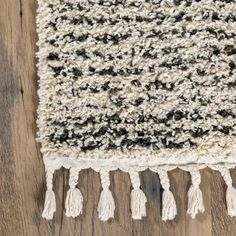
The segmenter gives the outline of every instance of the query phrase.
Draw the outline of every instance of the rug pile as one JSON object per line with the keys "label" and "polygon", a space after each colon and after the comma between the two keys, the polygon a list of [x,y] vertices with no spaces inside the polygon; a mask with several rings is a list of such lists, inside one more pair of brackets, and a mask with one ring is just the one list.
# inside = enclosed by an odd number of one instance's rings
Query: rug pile
{"label": "rug pile", "polygon": [[104,221],[114,217],[115,205],[113,194],[109,187],[110,183],[109,172],[118,169],[129,172],[132,185],[130,204],[133,219],[140,219],[146,215],[146,197],[140,186],[139,172],[150,169],[158,174],[164,190],[162,198],[162,217],[164,221],[173,219],[177,213],[176,205],[167,172],[177,167],[190,172],[192,184],[188,192],[188,213],[194,218],[198,212],[204,212],[204,207],[202,193],[199,187],[201,182],[200,168],[208,167],[220,171],[227,186],[226,198],[228,215],[236,216],[236,191],[233,187],[229,169],[236,166],[236,2],[231,0],[38,0],[37,29],[39,38],[37,55],[39,80],[38,135],[46,171],[47,189],[43,217],[51,220],[56,209],[56,201],[53,189],[53,173],[62,166],[70,170],[69,188],[65,204],[67,216],[76,217],[82,213],[83,197],[77,185],[80,170],[90,168],[100,173],[102,189],[98,205],[98,217]]}

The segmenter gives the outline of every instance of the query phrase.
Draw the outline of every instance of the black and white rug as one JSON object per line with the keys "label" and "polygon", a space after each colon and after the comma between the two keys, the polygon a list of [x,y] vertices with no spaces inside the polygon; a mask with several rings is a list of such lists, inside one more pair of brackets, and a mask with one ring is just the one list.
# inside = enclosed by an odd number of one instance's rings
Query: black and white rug
{"label": "black and white rug", "polygon": [[178,167],[190,172],[193,182],[188,193],[188,211],[193,217],[204,210],[201,190],[199,188],[201,178],[199,170],[207,166],[220,171],[228,187],[226,194],[228,213],[232,216],[236,215],[236,192],[232,185],[229,169],[235,167],[236,161],[236,2],[231,0],[38,0],[37,28],[39,37],[38,46],[38,74],[40,78],[38,117],[38,139],[41,143],[47,177],[47,190],[43,215],[47,219],[52,219],[55,208],[55,196],[52,189],[53,172],[63,166],[70,169],[70,187],[66,201],[66,215],[75,217],[82,212],[82,194],[76,186],[78,182],[78,174],[81,169],[92,168],[100,173],[103,188],[98,206],[98,214],[102,221],[114,216],[115,204],[109,185],[109,171],[120,169],[129,173],[133,187],[131,194],[131,210],[133,219],[140,219],[146,215],[145,205],[147,200],[140,187],[139,172],[148,168],[158,173],[164,189],[162,216],[163,220],[173,219],[177,212],[174,197],[171,191],[167,172]]}

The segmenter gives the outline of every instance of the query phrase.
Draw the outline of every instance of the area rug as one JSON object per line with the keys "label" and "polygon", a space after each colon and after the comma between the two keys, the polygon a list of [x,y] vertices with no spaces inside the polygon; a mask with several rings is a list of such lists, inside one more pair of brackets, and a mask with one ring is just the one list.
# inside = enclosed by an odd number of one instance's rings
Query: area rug
{"label": "area rug", "polygon": [[164,221],[174,219],[177,213],[177,209],[169,178],[167,173],[177,167],[189,172],[191,177],[191,184],[188,194],[188,213],[194,218],[198,212],[204,212],[203,194],[200,189],[201,178],[200,169],[207,167],[220,171],[227,185],[226,196],[227,209],[230,216],[236,216],[236,192],[232,185],[230,169],[235,167],[236,159],[236,2],[231,0],[38,0],[37,29],[39,38],[37,55],[39,80],[38,135],[45,166],[47,189],[43,214],[45,219],[52,219],[56,208],[56,199],[53,189],[53,173],[62,167],[70,170],[69,187],[65,203],[66,216],[75,217],[86,211],[78,180],[80,170],[91,168],[101,174],[101,195],[97,202],[98,217],[104,221],[114,217],[115,207],[114,194],[110,188],[110,172],[119,169],[129,173],[132,186],[130,201],[132,219],[140,219],[146,216],[146,206],[147,198],[140,186],[140,172],[148,169],[158,173],[163,190],[161,215]]}

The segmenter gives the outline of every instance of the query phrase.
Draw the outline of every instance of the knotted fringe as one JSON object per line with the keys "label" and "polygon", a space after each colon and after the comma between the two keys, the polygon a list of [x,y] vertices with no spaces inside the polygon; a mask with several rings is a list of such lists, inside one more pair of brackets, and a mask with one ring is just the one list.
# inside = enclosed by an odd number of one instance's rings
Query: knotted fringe
{"label": "knotted fringe", "polygon": [[111,191],[109,190],[110,182],[109,175],[109,171],[103,170],[100,171],[101,182],[103,190],[102,190],[98,204],[98,208],[97,209],[99,217],[102,221],[106,221],[110,218],[114,218],[115,205],[113,197]]}
{"label": "knotted fringe", "polygon": [[162,169],[158,171],[158,172],[161,184],[164,190],[162,197],[162,219],[165,221],[174,219],[177,214],[176,202],[175,201],[173,194],[170,190],[170,185],[168,175],[166,170]]}
{"label": "knotted fringe", "polygon": [[227,186],[226,196],[226,200],[228,213],[231,217],[236,216],[236,191],[234,187],[232,185],[232,180],[229,169],[223,167],[219,169],[219,170]]}
{"label": "knotted fringe", "polygon": [[69,185],[70,187],[67,193],[65,204],[66,212],[66,216],[75,218],[75,217],[79,216],[82,212],[83,204],[83,197],[80,191],[76,186],[78,183],[78,178],[79,170],[75,168],[71,168],[70,170]]}
{"label": "knotted fringe", "polygon": [[145,205],[147,201],[147,199],[144,193],[140,188],[140,182],[139,175],[137,171],[129,171],[129,173],[131,181],[133,188],[131,192],[131,206],[132,218],[138,220],[139,220],[146,216],[146,207]]}
{"label": "knotted fringe", "polygon": [[[66,212],[66,216],[74,218],[82,213],[83,203],[83,197],[80,191],[76,186],[78,183],[78,177],[80,169],[76,167],[70,168],[69,189],[67,193],[65,204]],[[114,218],[115,203],[111,192],[109,188],[110,185],[109,170],[103,168],[100,173],[102,188],[97,210],[99,218],[103,221],[107,221],[110,218]],[[152,168],[152,170],[159,174],[160,181],[164,191],[162,197],[162,219],[165,221],[174,219],[177,214],[177,209],[175,200],[173,194],[170,190],[170,184],[167,171],[164,167]],[[188,171],[190,172],[192,184],[188,192],[188,208],[187,213],[191,215],[194,219],[199,212],[204,212],[204,207],[202,193],[199,187],[201,180],[201,176],[198,167],[188,167]],[[131,182],[133,188],[131,192],[131,206],[132,218],[139,220],[146,216],[146,205],[147,199],[140,187],[140,180],[138,171],[129,168],[128,172],[130,176]],[[46,165],[46,177],[47,189],[45,197],[44,209],[42,215],[42,217],[48,220],[53,219],[54,212],[56,211],[56,201],[53,189],[53,176],[55,168]],[[232,216],[236,216],[236,190],[232,185],[232,180],[229,168],[222,166],[218,166],[214,168],[219,170],[227,186],[226,197],[228,215]]]}
{"label": "knotted fringe", "polygon": [[56,204],[55,195],[53,189],[52,190],[53,186],[52,182],[53,180],[53,176],[54,170],[48,168],[44,171],[46,171],[46,177],[47,189],[45,197],[44,209],[42,215],[42,217],[48,220],[53,219],[54,212],[56,211]]}
{"label": "knotted fringe", "polygon": [[199,171],[197,168],[193,168],[190,172],[192,183],[192,184],[188,192],[188,208],[187,213],[191,215],[192,218],[195,218],[198,212],[204,212],[204,207],[202,193],[199,187],[201,180],[201,176]]}

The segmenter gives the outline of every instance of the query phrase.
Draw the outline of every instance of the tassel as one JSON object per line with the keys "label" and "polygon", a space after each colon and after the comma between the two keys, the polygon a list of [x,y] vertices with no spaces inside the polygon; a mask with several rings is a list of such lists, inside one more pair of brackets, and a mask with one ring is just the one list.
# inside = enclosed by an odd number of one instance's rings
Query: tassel
{"label": "tassel", "polygon": [[195,218],[198,212],[204,212],[205,209],[204,208],[202,193],[200,189],[196,187],[192,186],[191,186],[188,192],[188,214],[190,214],[193,219]]}
{"label": "tassel", "polygon": [[70,189],[68,190],[66,199],[65,204],[66,212],[66,216],[75,218],[75,217],[79,216],[82,212],[83,202],[83,197],[80,191],[76,186],[78,183],[78,174],[79,170],[75,168],[71,168],[70,171],[70,177],[69,181]]}
{"label": "tassel", "polygon": [[46,173],[47,189],[45,197],[44,209],[42,215],[42,217],[48,220],[54,219],[53,218],[54,213],[56,210],[56,204],[55,195],[52,189],[53,171],[50,169],[46,169]]}
{"label": "tassel", "polygon": [[109,189],[106,189],[102,190],[99,201],[98,206],[99,217],[102,221],[106,221],[110,218],[114,218],[114,214],[115,206],[114,200],[111,191]]}
{"label": "tassel", "polygon": [[49,220],[53,219],[53,215],[56,210],[56,204],[55,195],[53,191],[54,190],[47,190],[46,192],[44,208],[42,215],[42,217],[48,220]]}
{"label": "tassel", "polygon": [[170,185],[168,175],[166,170],[162,169],[160,170],[158,170],[159,177],[161,182],[161,184],[164,190],[162,197],[162,219],[165,221],[174,219],[177,214],[176,202],[175,201],[173,194],[170,190]]}
{"label": "tassel", "polygon": [[200,173],[198,169],[194,169],[190,171],[192,181],[192,185],[189,190],[188,193],[188,208],[187,213],[190,214],[193,219],[195,218],[198,212],[204,212],[204,207],[202,193],[199,187],[201,180],[201,178]]}
{"label": "tassel", "polygon": [[231,186],[227,188],[226,194],[226,198],[228,213],[228,215],[232,217],[235,216],[236,216],[236,192],[235,188],[234,188]]}
{"label": "tassel", "polygon": [[227,185],[226,198],[227,205],[228,215],[232,217],[235,216],[236,216],[236,191],[234,187],[232,185],[232,180],[229,169],[223,167],[219,169],[221,170],[220,171],[222,176],[223,177],[226,184]]}
{"label": "tassel", "polygon": [[102,186],[103,190],[102,190],[98,204],[98,208],[97,209],[99,216],[99,217],[102,221],[106,221],[110,218],[114,218],[115,204],[111,191],[109,190],[110,182],[109,176],[109,172],[104,170],[101,170],[100,173]]}
{"label": "tassel", "polygon": [[139,220],[146,216],[146,205],[147,199],[144,193],[140,188],[140,181],[139,176],[137,171],[131,171],[129,172],[133,189],[131,192],[131,204],[132,218],[138,220]]}
{"label": "tassel", "polygon": [[163,206],[162,213],[162,219],[165,221],[174,219],[177,214],[177,210],[175,200],[173,194],[170,190],[166,190],[163,192],[162,203],[162,208]]}
{"label": "tassel", "polygon": [[144,193],[141,189],[133,189],[131,192],[131,202],[132,218],[135,219],[139,220],[144,216],[146,216],[146,207],[145,205],[147,201],[146,197]]}

